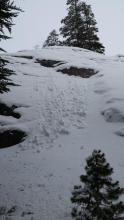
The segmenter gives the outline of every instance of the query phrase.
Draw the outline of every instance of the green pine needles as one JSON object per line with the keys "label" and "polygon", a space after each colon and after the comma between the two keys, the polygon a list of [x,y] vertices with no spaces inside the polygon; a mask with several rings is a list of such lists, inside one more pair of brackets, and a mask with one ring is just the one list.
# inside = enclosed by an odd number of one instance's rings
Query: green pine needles
{"label": "green pine needles", "polygon": [[13,74],[15,74],[13,70],[8,69],[6,66],[8,62],[8,61],[1,58],[0,59],[0,93],[8,92],[9,90],[9,86],[14,85],[9,77],[10,76]]}
{"label": "green pine needles", "polygon": [[[23,10],[19,9],[21,8],[16,7],[16,4],[15,6],[14,1],[8,0],[0,0],[0,41],[2,40],[6,40],[10,38],[11,37],[9,37],[5,34],[5,30],[8,30],[11,34],[12,27],[14,23],[13,22],[13,18],[18,16],[18,13]],[[3,50],[1,47],[0,49]]]}
{"label": "green pine needles", "polygon": [[124,206],[123,202],[119,200],[119,197],[124,193],[124,189],[119,186],[119,182],[118,181],[114,182],[111,176],[113,172],[113,168],[111,168],[110,164],[106,162],[105,154],[104,154],[99,150],[94,150],[92,154],[86,161],[86,166],[85,168],[86,174],[80,176],[80,180],[82,184],[82,185],[78,186],[74,186],[74,189],[72,193],[72,197],[71,200],[74,205],[74,207],[72,210],[72,217],[76,219],[77,220],[120,220],[122,216],[123,218],[124,216]]}
{"label": "green pine needles", "polygon": [[50,46],[59,46],[59,40],[58,36],[59,36],[54,28],[49,34],[49,35],[43,45],[44,48]]}
{"label": "green pine needles", "polygon": [[[7,0],[0,0],[0,41],[9,39],[10,37],[6,35],[6,31],[7,29],[10,34],[11,32],[13,24],[14,26],[13,19],[13,18],[17,17],[19,12],[23,11],[15,5],[14,2],[15,1]],[[14,72],[11,70],[7,69],[6,65],[8,62],[0,57],[0,93],[8,92],[9,90],[9,85],[13,85],[13,84],[9,78],[9,76],[13,74]],[[5,51],[1,48],[0,46],[0,51]]]}
{"label": "green pine needles", "polygon": [[67,15],[61,22],[62,26],[60,29],[60,33],[63,37],[63,45],[78,47],[94,51],[99,53],[103,53],[105,52],[105,48],[104,47],[100,42],[99,38],[97,34],[98,32],[98,28],[96,27],[97,23],[95,19],[94,13],[92,11],[91,5],[86,4],[86,2],[83,2],[79,0],[67,0]]}

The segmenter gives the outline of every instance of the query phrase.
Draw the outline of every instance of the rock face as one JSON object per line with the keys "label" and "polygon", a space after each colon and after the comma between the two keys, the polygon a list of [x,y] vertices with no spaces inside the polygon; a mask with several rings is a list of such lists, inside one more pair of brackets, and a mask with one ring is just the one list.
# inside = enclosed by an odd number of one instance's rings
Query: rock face
{"label": "rock face", "polygon": [[[89,78],[94,75],[98,73],[98,71],[96,71],[93,69],[87,68],[83,68],[71,67],[69,68],[63,68],[63,69],[61,68],[57,70],[57,72],[61,72],[68,75],[73,76],[79,76],[83,78]],[[53,68],[61,65],[65,63],[61,61],[51,60],[42,59],[44,60],[36,59],[36,63],[40,63],[42,65],[40,66],[49,67],[53,67]]]}
{"label": "rock face", "polygon": [[80,68],[74,67],[70,67],[69,69],[65,68],[57,71],[59,72],[63,72],[61,73],[67,74],[71,76],[71,75],[75,76],[79,76],[83,78],[89,78],[94,75],[98,73],[98,72],[93,69]]}
{"label": "rock face", "polygon": [[124,138],[124,128],[121,129],[115,132],[115,134],[119,136]]}
{"label": "rock face", "polygon": [[[113,165],[122,184],[124,187],[124,85],[124,62],[116,61],[117,58],[108,57],[78,48],[65,47],[57,48],[52,47],[40,50],[26,51],[16,53],[15,56],[9,55],[4,55],[8,61],[8,68],[13,69],[16,74],[11,77],[13,83],[21,85],[19,87],[11,86],[10,92],[1,95],[0,100],[1,105],[0,108],[0,159],[1,175],[0,188],[1,206],[7,206],[7,211],[12,212],[11,207],[17,205],[17,210],[10,216],[3,215],[1,218],[10,218],[14,220],[28,219],[58,220],[70,220],[70,192],[82,170],[82,165],[93,149],[100,149],[105,152],[110,161]],[[14,113],[20,114],[20,117]]]}
{"label": "rock face", "polygon": [[47,67],[53,67],[58,66],[62,64],[64,64],[64,62],[60,61],[53,60],[49,60],[43,59],[44,60],[36,59],[36,63],[40,63],[42,66]]}
{"label": "rock face", "polygon": [[13,111],[18,107],[14,105],[13,105],[10,107],[3,103],[0,103],[0,115],[9,116],[11,116],[18,119],[22,116],[18,113]]}
{"label": "rock face", "polygon": [[26,136],[27,136],[25,132],[20,130],[13,129],[9,129],[3,130],[4,125],[6,125],[6,121],[11,118],[12,121],[17,120],[17,122],[20,117],[21,119],[21,117],[20,113],[14,111],[18,108],[16,105],[8,106],[6,104],[2,103],[0,103],[0,116],[5,116],[3,117],[7,119],[4,123],[3,121],[1,122],[0,120],[0,127],[1,125],[0,134],[0,148],[4,148],[12,146],[17,144],[23,141]]}
{"label": "rock face", "polygon": [[0,134],[0,148],[4,148],[12,146],[17,144],[23,141],[26,136],[26,133],[20,130],[7,130],[5,131],[1,131]]}

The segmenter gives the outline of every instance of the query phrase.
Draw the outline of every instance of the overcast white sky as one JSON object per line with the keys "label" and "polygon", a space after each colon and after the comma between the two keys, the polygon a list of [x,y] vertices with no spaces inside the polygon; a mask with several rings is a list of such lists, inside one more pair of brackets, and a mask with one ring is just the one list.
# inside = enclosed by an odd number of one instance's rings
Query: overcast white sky
{"label": "overcast white sky", "polygon": [[[13,52],[20,50],[27,49],[31,49],[37,44],[42,45],[47,36],[52,29],[59,29],[61,20],[66,14],[66,0],[15,0],[16,5],[21,7],[25,12],[20,14],[18,18],[15,19],[15,26],[13,27],[12,34],[13,39],[6,41],[2,42],[2,47],[8,51]],[[95,15],[98,24],[99,32],[100,39],[106,48],[106,54],[111,55],[120,54],[124,54],[124,23],[124,0],[85,0],[92,5],[92,9]]]}

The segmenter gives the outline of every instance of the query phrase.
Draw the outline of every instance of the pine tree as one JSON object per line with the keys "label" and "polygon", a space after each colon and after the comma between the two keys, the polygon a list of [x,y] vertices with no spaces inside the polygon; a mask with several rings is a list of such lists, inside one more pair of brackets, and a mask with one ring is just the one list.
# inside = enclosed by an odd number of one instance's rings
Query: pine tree
{"label": "pine tree", "polygon": [[68,14],[61,22],[63,25],[60,29],[60,34],[66,39],[62,43],[68,46],[71,46],[80,47],[81,42],[80,41],[80,28],[82,24],[81,13],[81,2],[80,4],[79,0],[67,0]]}
{"label": "pine tree", "polygon": [[[18,13],[23,10],[19,9],[21,8],[16,7],[16,4],[15,6],[14,1],[8,0],[0,0],[0,41],[2,40],[6,40],[10,38],[10,37],[5,34],[5,30],[7,29],[11,34],[11,30],[13,25],[13,18],[18,16]],[[0,50],[3,50],[1,47]]]}
{"label": "pine tree", "polygon": [[58,46],[59,44],[58,34],[57,33],[55,29],[52,31],[51,31],[49,35],[43,45],[43,47],[52,46]]}
{"label": "pine tree", "polygon": [[94,150],[92,154],[86,161],[86,168],[85,166],[86,175],[81,175],[80,178],[82,185],[78,186],[75,186],[73,191],[71,200],[75,205],[75,206],[72,210],[72,216],[77,220],[118,220],[121,218],[119,217],[124,217],[124,206],[123,202],[119,200],[119,197],[124,193],[124,189],[119,187],[119,183],[118,181],[114,182],[111,176],[113,172],[113,170],[107,162],[105,158],[105,156],[99,149],[98,151]]}
{"label": "pine tree", "polygon": [[103,45],[99,42],[99,38],[97,35],[98,29],[96,26],[96,21],[90,5],[89,5],[84,2],[79,1],[81,0],[67,0],[67,7],[68,13],[66,17],[61,21],[62,25],[62,26],[60,29],[60,33],[63,37],[65,39],[63,42],[65,45],[70,46],[74,46],[83,48],[87,49],[101,53],[104,53],[105,49]]}
{"label": "pine tree", "polygon": [[97,23],[95,19],[94,13],[93,13],[90,5],[88,5],[84,2],[83,1],[81,8],[82,19],[84,24],[82,26],[82,33],[84,33],[84,38],[82,42],[83,43],[82,46],[86,49],[87,49],[100,53],[104,53],[105,49],[103,45],[99,42],[99,38],[97,34],[98,32],[98,28],[96,27]]}
{"label": "pine tree", "polygon": [[8,77],[13,74],[14,74],[14,71],[7,68],[6,67],[6,66],[8,62],[8,61],[1,58],[0,59],[0,93],[8,92],[9,90],[8,86],[13,85],[15,85],[10,81],[12,80]]}
{"label": "pine tree", "polygon": [[[0,41],[2,40],[6,40],[10,38],[10,37],[5,34],[5,30],[8,30],[11,34],[11,30],[13,25],[13,18],[17,16],[20,11],[23,11],[19,8],[15,6],[14,1],[6,0],[0,0]],[[7,61],[3,59],[0,56],[0,93],[1,93],[9,91],[9,90],[8,86],[12,84],[8,78],[12,73],[13,75],[13,71],[6,68]],[[1,51],[5,51],[1,48],[0,49]]]}

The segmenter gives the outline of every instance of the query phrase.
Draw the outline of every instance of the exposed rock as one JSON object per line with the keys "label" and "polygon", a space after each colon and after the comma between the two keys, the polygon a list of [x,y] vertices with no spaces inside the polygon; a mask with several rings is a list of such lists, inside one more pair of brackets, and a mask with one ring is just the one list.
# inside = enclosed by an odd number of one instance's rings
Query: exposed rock
{"label": "exposed rock", "polygon": [[124,122],[124,113],[123,113],[119,110],[115,108],[110,108],[103,110],[101,113],[104,117],[107,122]]}
{"label": "exposed rock", "polygon": [[51,60],[47,60],[43,59],[44,60],[36,59],[36,62],[41,64],[42,66],[47,67],[53,67],[58,66],[64,64],[64,62],[60,61]]}
{"label": "exposed rock", "polygon": [[61,73],[67,74],[71,76],[73,75],[74,76],[79,76],[83,78],[89,78],[94,75],[98,73],[99,72],[93,69],[79,68],[75,67],[71,67],[68,69],[66,68],[58,70],[58,72],[63,72]]}
{"label": "exposed rock", "polygon": [[10,107],[3,103],[0,103],[0,115],[9,116],[11,116],[18,119],[22,116],[18,113],[13,111],[18,107],[14,105],[13,105]]}
{"label": "exposed rock", "polygon": [[0,148],[4,148],[12,146],[17,144],[23,141],[24,141],[25,137],[26,137],[26,133],[24,131],[18,130],[8,130],[4,131],[1,131],[0,134]]}
{"label": "exposed rock", "polygon": [[29,59],[33,59],[33,56],[25,55],[15,55],[12,57],[22,58]]}
{"label": "exposed rock", "polygon": [[115,132],[115,134],[121,137],[124,137],[124,128],[122,128],[122,129]]}

